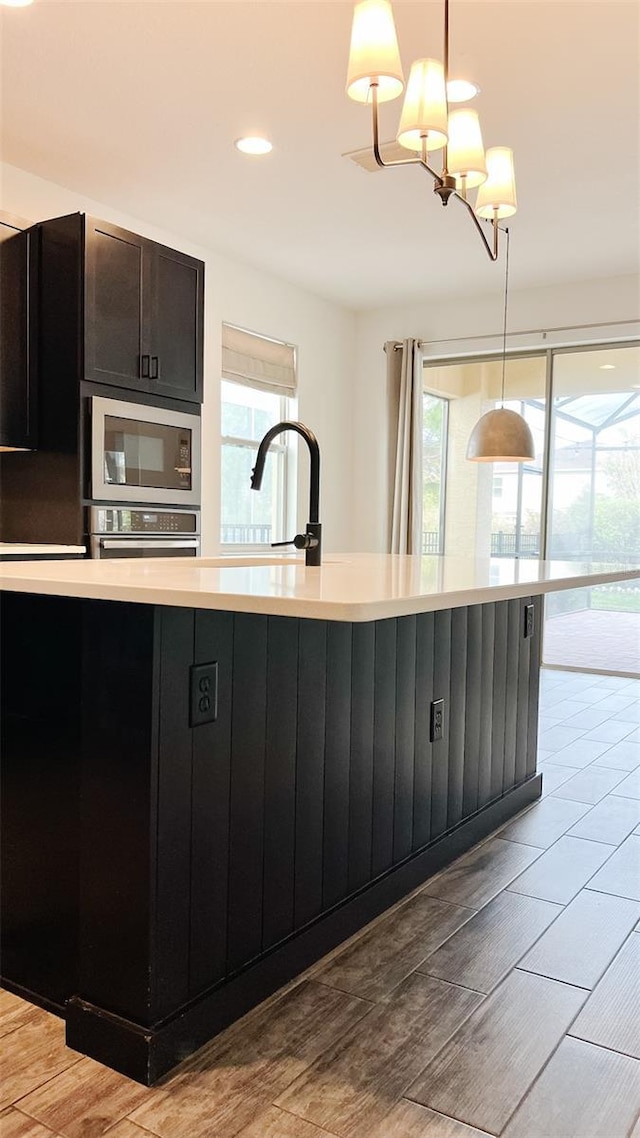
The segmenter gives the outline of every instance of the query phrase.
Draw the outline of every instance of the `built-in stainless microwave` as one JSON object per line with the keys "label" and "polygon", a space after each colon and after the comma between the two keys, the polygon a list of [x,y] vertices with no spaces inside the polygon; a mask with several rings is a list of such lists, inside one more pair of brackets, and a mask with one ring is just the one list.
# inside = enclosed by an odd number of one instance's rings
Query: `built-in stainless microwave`
{"label": "built-in stainless microwave", "polygon": [[200,420],[199,416],[158,407],[99,397],[91,397],[91,500],[112,502],[147,502],[177,506],[200,504]]}

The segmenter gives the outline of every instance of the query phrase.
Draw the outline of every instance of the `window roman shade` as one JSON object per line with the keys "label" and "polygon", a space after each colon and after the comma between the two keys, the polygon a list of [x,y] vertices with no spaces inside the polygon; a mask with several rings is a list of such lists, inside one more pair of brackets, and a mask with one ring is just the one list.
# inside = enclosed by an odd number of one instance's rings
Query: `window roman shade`
{"label": "window roman shade", "polygon": [[245,383],[262,390],[288,397],[295,397],[297,384],[296,367],[296,349],[291,345],[254,334],[229,324],[222,323],[222,377],[228,380]]}

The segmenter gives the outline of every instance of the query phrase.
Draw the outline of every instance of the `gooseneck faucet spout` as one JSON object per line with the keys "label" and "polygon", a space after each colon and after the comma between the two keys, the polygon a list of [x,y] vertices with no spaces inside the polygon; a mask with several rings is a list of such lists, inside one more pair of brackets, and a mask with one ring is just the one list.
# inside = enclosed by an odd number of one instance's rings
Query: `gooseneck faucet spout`
{"label": "gooseneck faucet spout", "polygon": [[292,421],[283,421],[273,426],[264,436],[259,445],[251,479],[251,489],[260,491],[267,453],[271,442],[280,434],[289,430],[296,432],[304,438],[308,446],[310,455],[310,486],[309,519],[306,528],[305,534],[300,534],[290,541],[272,543],[273,546],[295,545],[296,549],[305,549],[305,565],[318,567],[321,563],[321,527],[319,519],[320,471],[320,454],[318,442],[312,431],[303,423]]}

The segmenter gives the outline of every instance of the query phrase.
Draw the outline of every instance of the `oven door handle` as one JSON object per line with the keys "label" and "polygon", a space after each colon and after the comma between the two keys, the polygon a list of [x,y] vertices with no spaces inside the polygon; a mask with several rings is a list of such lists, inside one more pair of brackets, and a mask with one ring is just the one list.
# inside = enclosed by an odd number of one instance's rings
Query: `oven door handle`
{"label": "oven door handle", "polygon": [[160,549],[164,548],[169,549],[197,549],[200,543],[199,539],[181,540],[137,540],[100,538],[100,546],[106,550],[113,549]]}

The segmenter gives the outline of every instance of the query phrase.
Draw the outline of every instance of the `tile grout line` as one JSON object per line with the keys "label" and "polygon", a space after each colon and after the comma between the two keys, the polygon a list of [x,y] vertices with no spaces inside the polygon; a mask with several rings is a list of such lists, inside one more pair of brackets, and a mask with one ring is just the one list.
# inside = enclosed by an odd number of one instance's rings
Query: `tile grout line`
{"label": "tile grout line", "polygon": [[[540,1069],[518,1102],[516,1106],[506,1120],[504,1125],[501,1130],[501,1134],[507,1128],[516,1113],[522,1105],[540,1079],[563,1042],[568,1037],[571,1028],[580,1014],[589,997],[587,996],[580,1006],[570,1023],[557,1043],[550,1053]],[[580,988],[576,985],[567,984],[563,981],[553,980],[551,981],[557,983],[569,988],[574,988],[580,991],[585,991],[585,989]]]}
{"label": "tile grout line", "polygon": [[[39,1120],[33,1118],[33,1116],[29,1115],[23,1110],[17,1107],[13,1104],[10,1104],[8,1108],[2,1108],[4,1109],[12,1109],[23,1118],[30,1123],[35,1121],[46,1128],[54,1138],[66,1138],[63,1132],[54,1129],[39,1122]],[[3,1113],[0,1112],[0,1119]]]}
{"label": "tile grout line", "polygon": [[[271,1106],[280,1111],[296,1121],[303,1121],[312,1126],[328,1138],[341,1138],[341,1136],[328,1131],[323,1127],[314,1122],[310,1122],[301,1116],[296,1114],[289,1109],[272,1103]],[[241,1131],[233,1138],[242,1138],[242,1131]]]}
{"label": "tile grout line", "polygon": [[[18,1109],[18,1104],[31,1094],[40,1089],[46,1087],[49,1083],[70,1070],[88,1056],[80,1055],[77,1059],[71,1061],[70,1063],[55,1074],[46,1078],[40,1083],[23,1093],[17,1098],[6,1104],[8,1106],[12,1106]],[[33,1117],[26,1111],[20,1107],[21,1112],[29,1117]]]}
{"label": "tile grout line", "polygon": [[[477,1005],[469,1011],[466,1015],[422,1068],[410,1078],[403,1088],[398,1098],[391,1103],[385,1115],[380,1121],[381,1124],[390,1112],[402,1099],[406,1097],[406,1092],[409,1088],[422,1074],[430,1064],[451,1041],[457,1033],[467,1022],[476,1011],[480,1008],[487,998],[486,994],[480,993],[473,989],[464,988],[460,985],[451,984],[450,987],[457,987],[472,994],[479,995],[481,998]],[[308,1121],[298,1114],[295,1117]],[[445,1117],[454,1117],[452,1116],[442,1115]],[[446,981],[440,981],[443,983],[449,983]]]}
{"label": "tile grout line", "polygon": [[149,1130],[148,1127],[135,1120],[134,1122],[129,1113],[121,1118],[100,1135],[99,1138],[108,1138],[111,1131],[122,1122],[126,1121],[140,1129],[143,1133],[151,1136],[151,1138],[161,1138],[161,1136],[157,1134],[157,1132]]}
{"label": "tile grout line", "polygon": [[587,1039],[569,1030],[566,1034],[567,1038],[573,1039],[590,1046],[614,1055],[619,1055],[639,1063],[638,1056],[628,1052],[609,1046],[595,1042],[591,1039]]}
{"label": "tile grout line", "polygon": [[[623,843],[618,844],[620,845],[610,847],[612,851],[602,863],[590,876],[571,898],[566,902],[552,902],[562,904],[566,908],[582,889],[585,889],[593,878],[606,864]],[[564,837],[568,836],[566,832],[561,835],[548,847],[542,851],[545,854],[555,847]],[[609,843],[599,843],[590,839],[578,838],[577,837],[572,840],[579,841],[591,841],[591,844],[602,844],[609,845]],[[518,892],[509,888],[513,884],[513,880],[504,888],[510,892]],[[541,859],[537,858],[531,864],[532,866]],[[519,876],[523,876],[530,867],[528,867]],[[541,900],[548,900],[548,898],[537,898]],[[527,896],[534,896],[529,894],[521,894]],[[598,892],[605,892],[603,889]],[[538,847],[529,847],[533,849]],[[627,841],[626,837],[623,841]]]}

